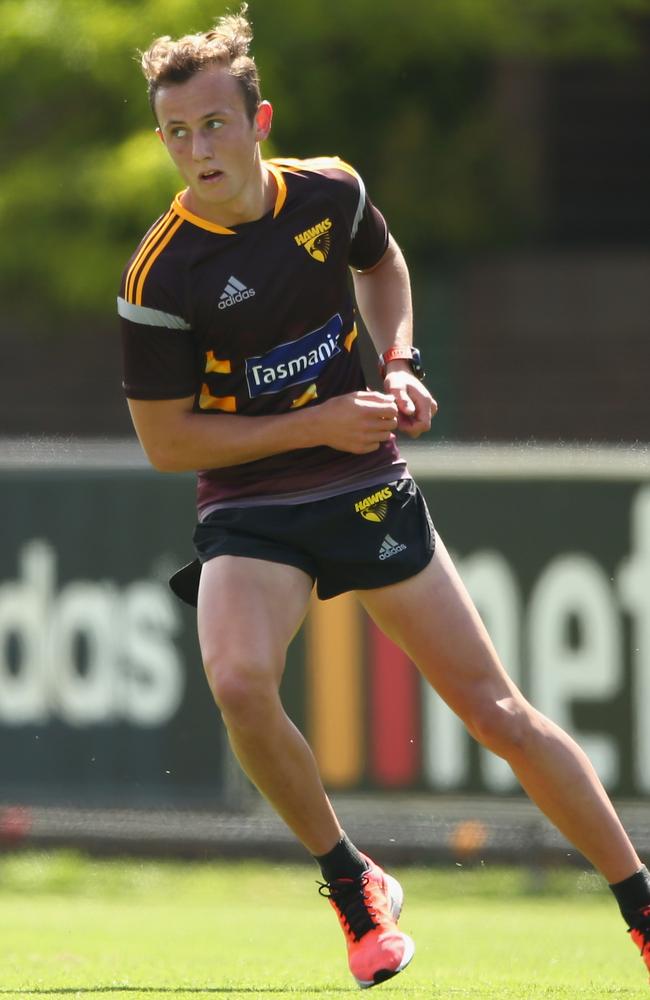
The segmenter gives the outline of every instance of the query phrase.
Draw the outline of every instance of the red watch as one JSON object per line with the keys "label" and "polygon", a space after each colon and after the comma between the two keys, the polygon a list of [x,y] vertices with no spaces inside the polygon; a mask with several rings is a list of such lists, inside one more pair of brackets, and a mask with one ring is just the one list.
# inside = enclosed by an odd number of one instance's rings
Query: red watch
{"label": "red watch", "polygon": [[421,355],[419,350],[411,346],[406,346],[402,347],[392,347],[379,356],[379,369],[381,377],[384,378],[386,374],[386,367],[388,363],[394,360],[402,359],[408,361],[413,372],[420,380],[424,380],[425,374],[421,361]]}

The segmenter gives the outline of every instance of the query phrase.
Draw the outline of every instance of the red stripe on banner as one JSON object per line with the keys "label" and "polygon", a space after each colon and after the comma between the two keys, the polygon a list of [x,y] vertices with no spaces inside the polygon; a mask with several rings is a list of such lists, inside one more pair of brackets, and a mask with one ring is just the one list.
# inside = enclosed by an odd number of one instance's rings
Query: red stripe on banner
{"label": "red stripe on banner", "polygon": [[370,734],[369,761],[372,778],[379,784],[392,787],[412,785],[419,777],[421,752],[420,739],[419,676],[415,667],[403,651],[384,635],[374,622],[368,621],[368,649],[370,692],[370,713],[369,726]]}

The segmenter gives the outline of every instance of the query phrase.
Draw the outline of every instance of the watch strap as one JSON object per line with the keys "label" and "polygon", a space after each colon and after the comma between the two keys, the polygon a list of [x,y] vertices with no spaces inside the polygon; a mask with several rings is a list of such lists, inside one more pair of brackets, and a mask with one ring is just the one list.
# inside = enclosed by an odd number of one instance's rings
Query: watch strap
{"label": "watch strap", "polygon": [[401,347],[397,346],[389,349],[380,356],[380,363],[384,368],[389,362],[402,359],[410,361],[412,360],[412,348],[408,346]]}
{"label": "watch strap", "polygon": [[421,362],[421,358],[419,350],[411,346],[394,346],[379,356],[379,370],[382,378],[386,377],[386,367],[389,362],[396,360],[407,360],[413,372],[419,379],[423,379],[425,375]]}

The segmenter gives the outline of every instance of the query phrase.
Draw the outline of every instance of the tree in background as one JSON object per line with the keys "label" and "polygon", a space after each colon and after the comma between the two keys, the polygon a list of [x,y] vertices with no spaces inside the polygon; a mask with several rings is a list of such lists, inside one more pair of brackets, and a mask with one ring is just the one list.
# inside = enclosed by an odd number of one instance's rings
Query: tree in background
{"label": "tree in background", "polygon": [[[494,99],[498,64],[511,59],[541,60],[586,57],[623,59],[634,56],[636,20],[650,11],[650,0],[586,0],[578,5],[554,0],[413,0],[407,7],[392,0],[250,0],[250,13],[255,29],[254,51],[262,73],[264,94],[276,104],[277,118],[267,154],[302,155],[338,153],[357,165],[403,246],[415,260],[512,241],[534,232],[536,219],[530,196],[531,168],[523,141],[520,157],[505,162],[501,151],[505,125]],[[0,80],[5,98],[0,164],[0,284],[6,314],[45,330],[56,330],[63,321],[100,321],[112,316],[121,267],[146,228],[165,208],[180,183],[154,135],[136,55],[156,35],[202,30],[227,7],[219,0],[208,7],[200,0],[5,0],[1,3]]]}

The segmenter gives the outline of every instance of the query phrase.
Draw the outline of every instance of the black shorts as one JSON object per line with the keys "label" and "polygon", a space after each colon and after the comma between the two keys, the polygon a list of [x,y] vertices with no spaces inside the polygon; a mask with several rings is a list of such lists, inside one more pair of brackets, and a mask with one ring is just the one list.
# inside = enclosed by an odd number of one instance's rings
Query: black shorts
{"label": "black shorts", "polygon": [[409,578],[422,570],[432,560],[435,544],[435,532],[423,497],[411,478],[301,504],[231,508],[216,511],[195,527],[194,542],[198,559],[178,571],[169,582],[174,593],[187,603],[196,607],[201,564],[220,555],[235,555],[291,565],[303,570],[316,582],[318,597],[324,600],[350,590],[379,588]]}

